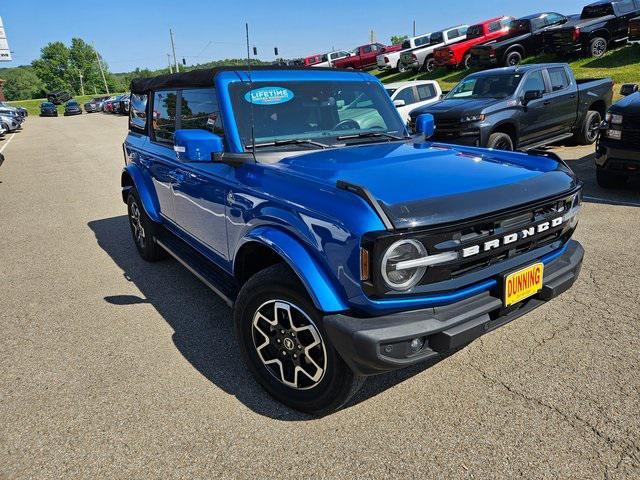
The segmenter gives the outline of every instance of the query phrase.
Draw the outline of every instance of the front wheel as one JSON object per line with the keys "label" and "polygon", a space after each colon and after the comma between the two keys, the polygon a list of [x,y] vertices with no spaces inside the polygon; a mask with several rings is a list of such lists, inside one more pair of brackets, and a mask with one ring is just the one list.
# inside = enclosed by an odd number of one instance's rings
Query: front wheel
{"label": "front wheel", "polygon": [[514,151],[514,145],[513,140],[508,134],[500,132],[490,134],[487,144],[487,148],[490,148],[498,150]]}
{"label": "front wheel", "polygon": [[432,57],[428,57],[425,61],[423,67],[424,70],[430,73],[432,73],[436,68],[435,59]]}
{"label": "front wheel", "polygon": [[363,377],[357,376],[345,363],[331,344],[322,324],[322,315],[315,307],[294,272],[286,264],[277,264],[254,275],[241,289],[234,306],[234,327],[241,354],[250,371],[264,388],[279,401],[297,410],[317,415],[324,415],[341,407],[356,393],[363,381]]}
{"label": "front wheel", "polygon": [[462,64],[464,69],[468,70],[472,67],[471,62],[471,53],[470,55],[469,53],[464,56]]}
{"label": "front wheel", "polygon": [[596,111],[588,111],[583,123],[575,133],[574,136],[576,143],[583,145],[591,145],[597,141],[599,129],[602,119],[600,113]]}
{"label": "front wheel", "polygon": [[157,261],[166,257],[166,253],[155,241],[154,235],[158,227],[149,217],[144,209],[136,189],[132,188],[129,193],[127,201],[129,222],[134,242],[141,257],[145,260],[151,262]]}

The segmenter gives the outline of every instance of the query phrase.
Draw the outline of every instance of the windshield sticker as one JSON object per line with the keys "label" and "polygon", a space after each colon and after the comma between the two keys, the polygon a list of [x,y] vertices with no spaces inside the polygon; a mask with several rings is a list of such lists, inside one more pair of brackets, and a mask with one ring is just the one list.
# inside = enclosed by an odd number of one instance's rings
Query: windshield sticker
{"label": "windshield sticker", "polygon": [[245,100],[256,105],[273,105],[285,103],[293,99],[295,94],[291,90],[281,87],[262,87],[264,88],[255,89],[250,91],[245,94]]}

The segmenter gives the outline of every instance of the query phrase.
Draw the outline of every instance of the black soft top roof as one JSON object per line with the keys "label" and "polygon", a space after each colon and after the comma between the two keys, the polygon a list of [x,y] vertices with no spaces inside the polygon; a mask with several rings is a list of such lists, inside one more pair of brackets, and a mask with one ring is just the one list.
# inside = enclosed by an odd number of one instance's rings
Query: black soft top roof
{"label": "black soft top roof", "polygon": [[[229,66],[206,69],[199,69],[186,72],[182,72],[170,74],[160,75],[154,77],[133,79],[131,82],[130,89],[132,93],[144,93],[156,90],[172,88],[189,88],[208,87],[213,86],[215,77],[219,72],[226,71],[232,71],[245,72],[249,70],[246,65],[241,65],[237,66]],[[303,66],[251,66],[251,71],[262,70],[303,70],[310,71],[311,67]],[[325,70],[335,71],[338,69],[323,67],[313,67],[312,71]]]}

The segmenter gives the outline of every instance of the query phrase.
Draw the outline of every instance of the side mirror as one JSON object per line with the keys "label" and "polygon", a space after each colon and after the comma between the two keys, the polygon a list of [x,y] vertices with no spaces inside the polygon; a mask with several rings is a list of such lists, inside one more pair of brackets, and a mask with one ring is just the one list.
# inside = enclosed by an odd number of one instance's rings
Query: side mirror
{"label": "side mirror", "polygon": [[424,134],[425,138],[432,137],[435,130],[435,123],[433,115],[429,114],[421,114],[416,117],[415,127],[416,133],[420,134]]}
{"label": "side mirror", "polygon": [[543,93],[541,91],[537,90],[532,90],[525,92],[522,102],[523,105],[526,106],[532,101],[540,99],[543,97]]}
{"label": "side mirror", "polygon": [[394,100],[393,103],[395,107],[402,107],[406,105],[406,104],[405,100],[399,99],[398,100]]}
{"label": "side mirror", "polygon": [[224,146],[222,137],[206,130],[198,129],[180,129],[175,132],[174,139],[174,149],[176,152],[179,160],[186,161],[204,161],[211,162],[212,154],[224,152]]}
{"label": "side mirror", "polygon": [[637,92],[639,88],[637,84],[633,84],[629,83],[630,84],[624,84],[621,86],[620,93],[623,96],[627,96],[632,95],[632,94]]}

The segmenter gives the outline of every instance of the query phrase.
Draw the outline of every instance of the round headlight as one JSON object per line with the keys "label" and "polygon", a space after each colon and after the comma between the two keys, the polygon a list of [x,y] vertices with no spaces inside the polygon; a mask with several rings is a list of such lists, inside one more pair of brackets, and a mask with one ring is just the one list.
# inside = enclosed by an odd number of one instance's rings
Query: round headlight
{"label": "round headlight", "polygon": [[398,241],[391,245],[386,251],[382,259],[381,272],[384,280],[388,287],[394,290],[407,290],[414,286],[420,281],[426,270],[425,266],[399,269],[397,267],[400,262],[418,259],[426,256],[427,252],[424,246],[418,241],[406,239]]}

